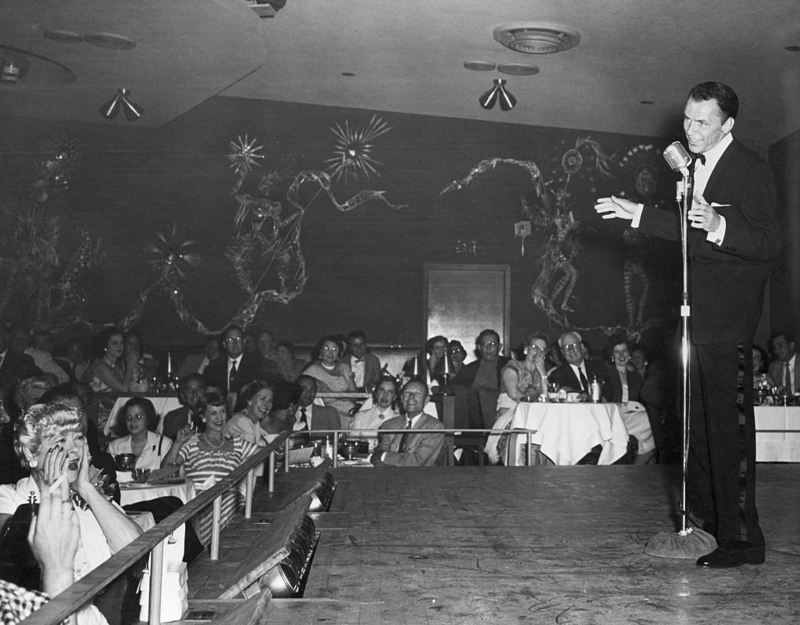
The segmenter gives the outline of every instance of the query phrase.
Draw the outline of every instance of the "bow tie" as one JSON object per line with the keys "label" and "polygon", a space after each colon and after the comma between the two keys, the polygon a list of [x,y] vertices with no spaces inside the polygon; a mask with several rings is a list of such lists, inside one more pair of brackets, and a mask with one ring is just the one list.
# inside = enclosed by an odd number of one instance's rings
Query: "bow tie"
{"label": "bow tie", "polygon": [[705,165],[706,159],[706,158],[705,154],[699,153],[701,154],[695,154],[694,153],[693,158],[695,162],[699,161],[702,165]]}

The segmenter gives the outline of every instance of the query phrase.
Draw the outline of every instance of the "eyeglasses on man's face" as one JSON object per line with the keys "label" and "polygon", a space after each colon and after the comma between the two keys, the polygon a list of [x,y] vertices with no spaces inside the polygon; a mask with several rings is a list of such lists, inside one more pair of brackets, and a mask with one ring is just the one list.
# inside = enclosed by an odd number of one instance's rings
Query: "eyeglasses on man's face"
{"label": "eyeglasses on man's face", "polygon": [[581,343],[575,342],[562,346],[562,348],[565,352],[568,351],[580,351],[582,348]]}

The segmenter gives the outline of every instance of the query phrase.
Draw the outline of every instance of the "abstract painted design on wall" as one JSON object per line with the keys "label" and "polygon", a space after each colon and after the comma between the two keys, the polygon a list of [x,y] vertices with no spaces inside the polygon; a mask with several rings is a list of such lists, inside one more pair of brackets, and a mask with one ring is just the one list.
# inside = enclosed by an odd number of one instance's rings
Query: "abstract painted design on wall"
{"label": "abstract painted design on wall", "polygon": [[[579,177],[584,176],[583,184],[593,193],[595,179],[607,180],[613,177],[616,166],[613,157],[608,155],[598,142],[588,137],[579,137],[573,145],[563,145],[555,150],[549,180],[545,178],[539,166],[533,161],[495,157],[481,161],[463,178],[447,185],[439,195],[462,190],[477,177],[494,170],[500,165],[511,165],[525,169],[533,189],[532,200],[521,198],[521,213],[546,239],[535,262],[540,269],[530,291],[533,303],[556,327],[577,329],[583,331],[600,331],[609,335],[623,330],[636,339],[648,328],[659,323],[659,319],[644,320],[650,284],[645,261],[646,237],[629,228],[622,237],[626,255],[622,275],[628,324],[623,329],[619,324],[581,327],[574,320],[573,292],[581,276],[577,262],[582,250],[580,223],[573,210],[573,190]],[[662,168],[653,155],[660,156],[653,146],[637,146],[620,161],[621,174],[631,180],[631,188],[619,193],[654,206],[664,202],[657,198],[657,180]],[[514,233],[519,237],[519,222]]]}
{"label": "abstract painted design on wall", "polygon": [[[186,307],[180,283],[186,276],[180,268],[183,263],[195,267],[200,258],[188,253],[190,242],[178,243],[174,227],[170,240],[164,234],[148,250],[157,255],[153,261],[158,270],[157,280],[141,293],[137,303],[121,324],[125,328],[134,325],[142,314],[150,291],[160,288],[167,293],[181,321],[199,333],[207,335],[219,334],[225,326],[235,324],[245,328],[253,322],[261,306],[267,302],[287,304],[302,293],[307,280],[305,259],[300,240],[303,217],[319,195],[327,197],[335,209],[341,212],[349,212],[368,202],[378,201],[393,209],[403,208],[388,201],[384,191],[361,190],[343,202],[339,201],[332,189],[331,175],[314,169],[295,172],[267,171],[259,176],[255,191],[244,192],[245,182],[260,166],[262,145],[256,145],[257,138],[240,137],[230,143],[230,150],[226,157],[236,177],[230,195],[237,201],[233,220],[235,231],[232,243],[227,246],[226,258],[230,261],[239,286],[246,296],[233,317],[220,328],[210,329]],[[387,126],[374,117],[366,131],[360,131],[355,135],[365,152],[350,165],[344,165],[337,171],[347,176],[346,167],[365,168],[374,172],[368,154],[368,140],[388,130]],[[316,191],[306,200],[301,191],[307,185]]]}

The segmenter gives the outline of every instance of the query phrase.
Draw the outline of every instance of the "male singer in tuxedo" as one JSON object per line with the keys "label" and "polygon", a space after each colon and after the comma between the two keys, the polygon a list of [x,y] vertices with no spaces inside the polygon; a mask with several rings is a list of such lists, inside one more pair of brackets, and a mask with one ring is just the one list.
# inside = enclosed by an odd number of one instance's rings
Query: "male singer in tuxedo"
{"label": "male singer in tuxedo", "polygon": [[[693,87],[684,109],[684,129],[690,151],[697,157],[692,163],[694,178],[688,237],[691,312],[690,437],[687,495],[690,518],[715,535],[719,548],[697,560],[698,566],[717,568],[764,563],[765,544],[755,503],[755,438],[752,399],[752,340],[761,313],[770,260],[780,247],[781,238],[776,218],[776,196],[771,169],[756,153],[744,147],[731,134],[739,107],[736,93],[724,83],[706,82]],[[680,241],[679,214],[642,206],[614,196],[598,199],[595,209],[606,218],[626,218],[643,233]],[[745,433],[740,433],[737,399],[738,345],[744,345]]]}

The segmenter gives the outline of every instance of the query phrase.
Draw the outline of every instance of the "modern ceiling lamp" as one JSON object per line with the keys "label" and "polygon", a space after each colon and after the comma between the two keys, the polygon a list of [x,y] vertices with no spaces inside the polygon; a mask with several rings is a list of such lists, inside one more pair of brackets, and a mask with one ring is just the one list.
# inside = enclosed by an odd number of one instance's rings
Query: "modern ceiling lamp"
{"label": "modern ceiling lamp", "polygon": [[143,111],[142,107],[135,104],[128,99],[131,91],[125,88],[117,89],[116,95],[101,108],[101,114],[107,119],[115,119],[121,109],[128,121],[134,122],[141,118]]}
{"label": "modern ceiling lamp", "polygon": [[494,86],[492,88],[480,96],[479,101],[480,105],[485,109],[492,109],[498,102],[502,111],[509,111],[516,105],[517,101],[515,97],[505,89],[506,79],[493,79]]}

